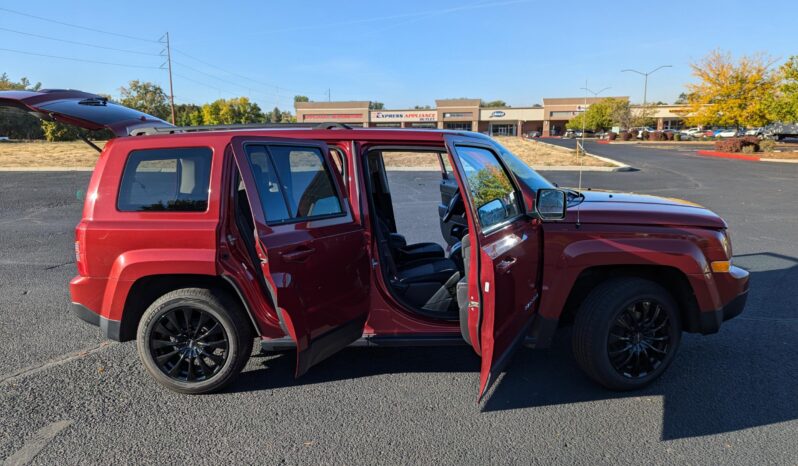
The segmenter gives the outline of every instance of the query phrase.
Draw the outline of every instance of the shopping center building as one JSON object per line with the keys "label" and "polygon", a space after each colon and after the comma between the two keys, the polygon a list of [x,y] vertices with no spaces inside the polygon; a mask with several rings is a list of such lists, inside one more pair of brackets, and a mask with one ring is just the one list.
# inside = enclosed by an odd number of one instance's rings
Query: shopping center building
{"label": "shopping center building", "polygon": [[[370,101],[314,102],[295,102],[297,122],[302,123],[334,122],[364,127],[413,128],[430,128],[477,131],[487,134],[502,136],[514,136],[537,131],[543,136],[562,136],[568,121],[578,115],[591,105],[605,98],[575,98],[543,98],[543,104],[530,107],[511,107],[491,108],[481,107],[481,99],[446,99],[436,100],[436,108],[420,109],[372,110]],[[664,105],[649,107],[658,129],[680,128],[685,107],[677,105]],[[628,100],[628,96],[614,98]]]}

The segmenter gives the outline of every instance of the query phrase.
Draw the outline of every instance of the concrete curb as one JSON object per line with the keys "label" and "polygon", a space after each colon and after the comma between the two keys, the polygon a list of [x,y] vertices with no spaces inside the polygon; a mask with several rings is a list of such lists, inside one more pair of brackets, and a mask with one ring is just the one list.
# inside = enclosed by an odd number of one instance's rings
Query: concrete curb
{"label": "concrete curb", "polygon": [[695,153],[701,156],[731,159],[755,162],[780,163],[794,164],[798,163],[798,159],[787,159],[765,158],[759,157],[759,156],[725,152],[705,150],[699,150]]}
{"label": "concrete curb", "polygon": [[90,172],[94,170],[94,167],[0,167],[0,172]]}
{"label": "concrete curb", "polygon": [[[584,154],[605,162],[615,165],[615,167],[597,167],[587,166],[581,167],[582,172],[588,171],[609,172],[621,172],[638,171],[635,168],[616,160],[590,153],[585,150]],[[575,150],[552,144],[541,141],[533,141],[561,151],[573,152]],[[572,171],[579,171],[580,167],[577,166],[572,168]],[[537,166],[531,168],[538,170]],[[544,170],[547,168],[540,168]]]}

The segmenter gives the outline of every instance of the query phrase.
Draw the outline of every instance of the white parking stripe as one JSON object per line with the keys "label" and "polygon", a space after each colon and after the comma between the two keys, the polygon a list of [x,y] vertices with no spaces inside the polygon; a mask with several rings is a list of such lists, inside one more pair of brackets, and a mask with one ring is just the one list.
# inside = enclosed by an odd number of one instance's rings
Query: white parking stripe
{"label": "white parking stripe", "polygon": [[22,448],[7,458],[4,462],[4,466],[22,466],[30,463],[49,442],[57,435],[71,424],[72,420],[62,420],[50,424],[36,431],[25,443]]}

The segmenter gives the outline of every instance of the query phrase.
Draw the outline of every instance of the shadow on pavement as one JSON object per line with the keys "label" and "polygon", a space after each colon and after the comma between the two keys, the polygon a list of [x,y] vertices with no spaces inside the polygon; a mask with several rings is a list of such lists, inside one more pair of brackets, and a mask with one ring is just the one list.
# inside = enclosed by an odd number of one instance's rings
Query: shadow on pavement
{"label": "shadow on pavement", "polygon": [[[631,397],[663,397],[662,439],[667,440],[723,433],[798,419],[798,319],[791,293],[784,293],[784,288],[798,286],[798,259],[768,253],[735,257],[737,263],[751,270],[751,295],[745,312],[735,320],[727,322],[718,334],[709,336],[685,335],[677,359],[662,378],[644,390],[623,393],[605,390],[588,379],[577,367],[571,353],[569,331],[561,331],[551,350],[520,350],[482,407],[483,411],[499,411]],[[327,360],[299,379],[293,378],[294,352],[264,357],[261,370],[244,372],[230,391],[266,390],[394,373],[474,373],[473,391],[469,393],[453,393],[452,396],[476,399],[479,359],[468,346],[432,348],[349,348]]]}

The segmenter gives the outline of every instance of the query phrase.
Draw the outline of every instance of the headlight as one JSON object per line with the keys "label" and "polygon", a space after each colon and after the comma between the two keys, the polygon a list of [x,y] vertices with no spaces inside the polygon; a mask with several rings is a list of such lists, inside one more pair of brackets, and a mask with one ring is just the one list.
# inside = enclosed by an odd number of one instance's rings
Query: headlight
{"label": "headlight", "polygon": [[731,241],[729,235],[728,230],[724,230],[721,235],[720,241],[726,257],[727,259],[731,259],[733,254]]}

